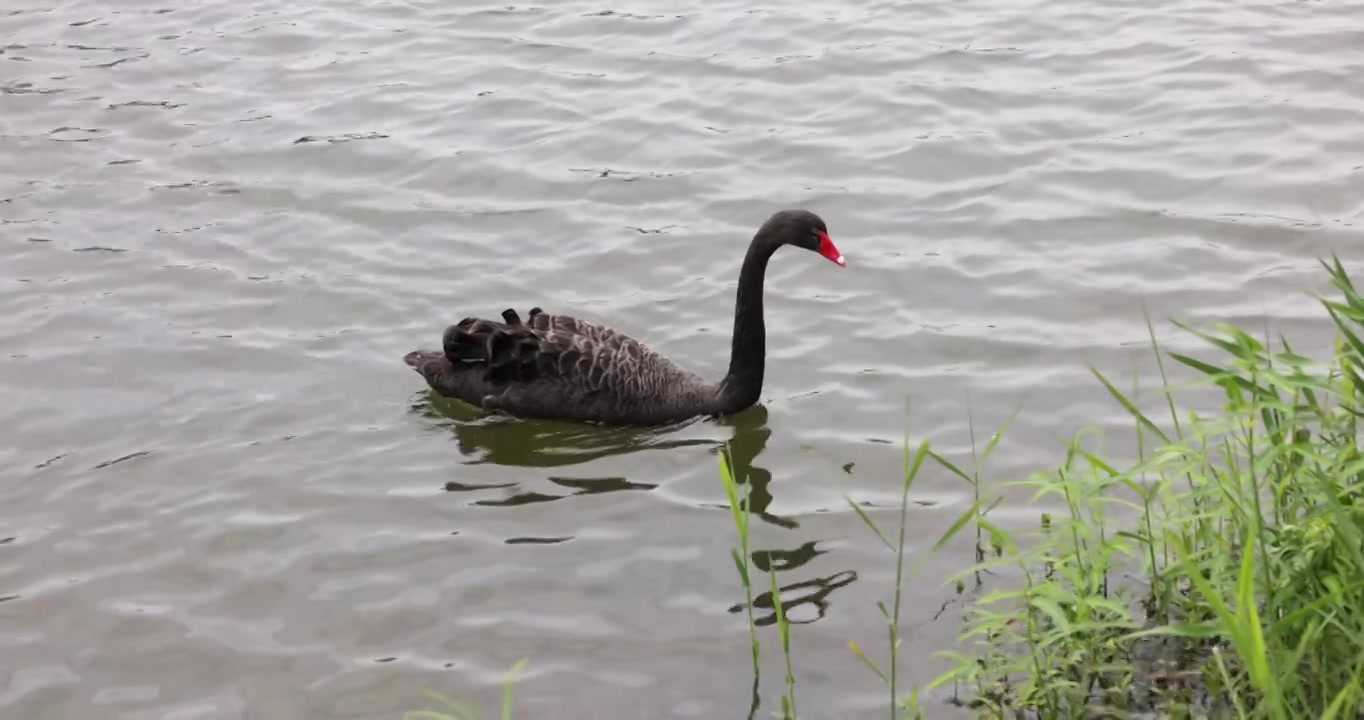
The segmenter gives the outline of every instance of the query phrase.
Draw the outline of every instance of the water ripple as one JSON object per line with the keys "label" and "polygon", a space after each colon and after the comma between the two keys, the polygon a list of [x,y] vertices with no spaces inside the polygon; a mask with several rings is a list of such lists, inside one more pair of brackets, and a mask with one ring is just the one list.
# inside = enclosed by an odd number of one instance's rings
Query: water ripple
{"label": "water ripple", "polygon": [[[1057,460],[1064,437],[1088,424],[1110,433],[1119,451],[1132,429],[1084,365],[1118,376],[1151,367],[1142,313],[1288,332],[1304,351],[1325,347],[1329,330],[1307,289],[1322,287],[1315,257],[1335,250],[1354,261],[1364,209],[1364,60],[1358,52],[1359,7],[1271,0],[1237,5],[1007,2],[756,7],[735,1],[671,3],[313,2],[55,4],[34,0],[0,14],[0,144],[7,160],[0,172],[0,381],[10,483],[0,483],[0,610],[15,629],[1,639],[0,705],[4,715],[394,717],[421,704],[425,688],[493,704],[502,671],[525,655],[532,664],[518,708],[533,716],[727,716],[748,710],[747,644],[715,457],[726,442],[755,495],[754,548],[801,604],[797,639],[806,658],[846,656],[846,641],[870,637],[890,577],[882,552],[845,505],[848,496],[881,513],[894,501],[907,396],[911,429],[953,460],[968,461],[972,437],[1023,409],[993,460],[1001,480]],[[844,271],[788,248],[775,256],[767,279],[769,360],[763,406],[735,419],[639,433],[479,420],[461,406],[433,400],[399,358],[463,316],[539,305],[618,325],[712,378],[725,370],[737,268],[753,230],[769,212],[798,204],[822,213],[850,264]],[[798,669],[812,716],[866,717],[881,688],[854,661]],[[916,484],[914,552],[929,546],[970,495],[944,471]],[[946,648],[952,625],[934,621],[950,591],[925,582],[910,593],[918,643]],[[1168,348],[1197,347],[1160,325]]]}

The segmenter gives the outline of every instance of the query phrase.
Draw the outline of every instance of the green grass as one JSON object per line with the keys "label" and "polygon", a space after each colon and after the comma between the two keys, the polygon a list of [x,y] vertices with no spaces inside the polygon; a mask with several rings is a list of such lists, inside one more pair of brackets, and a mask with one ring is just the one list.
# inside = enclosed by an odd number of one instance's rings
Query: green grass
{"label": "green grass", "polygon": [[[1120,463],[1096,450],[1097,433],[1078,433],[1064,448],[1059,466],[1023,479],[985,486],[979,468],[996,448],[1005,428],[989,437],[969,474],[931,450],[927,442],[906,446],[898,534],[892,539],[856,504],[853,509],[894,558],[896,572],[891,605],[877,604],[887,628],[888,658],[880,665],[854,644],[851,652],[886,682],[888,716],[918,717],[924,691],[946,693],[984,717],[1093,718],[1155,713],[1163,717],[1291,718],[1359,717],[1364,711],[1364,462],[1357,450],[1357,427],[1364,405],[1364,303],[1338,259],[1323,265],[1340,297],[1321,301],[1339,334],[1327,359],[1299,356],[1283,337],[1273,344],[1232,326],[1197,335],[1221,356],[1210,360],[1162,350],[1150,332],[1160,370],[1162,417],[1147,415],[1136,392],[1126,393],[1095,369],[1094,376],[1132,418],[1137,457]],[[976,534],[975,552],[947,582],[963,593],[971,586],[957,650],[940,653],[956,665],[924,687],[903,693],[899,684],[900,614],[905,563],[904,531],[910,488],[927,458],[971,486],[976,501],[941,535],[934,552],[968,529]],[[1206,414],[1182,409],[1166,373],[1166,356],[1221,393],[1221,408]],[[1002,491],[1023,489],[1056,512],[1040,513],[1036,528],[1006,529],[989,519]],[[751,601],[746,514],[727,461],[721,470],[741,541],[734,558]],[[777,623],[788,669],[781,717],[795,718],[795,687],[789,648],[789,627]],[[759,635],[750,622],[756,685]]]}

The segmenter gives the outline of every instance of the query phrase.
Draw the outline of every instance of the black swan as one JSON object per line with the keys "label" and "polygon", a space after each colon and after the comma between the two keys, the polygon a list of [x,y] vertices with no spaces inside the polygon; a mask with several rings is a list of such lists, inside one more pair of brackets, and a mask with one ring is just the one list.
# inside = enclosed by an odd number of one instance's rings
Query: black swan
{"label": "black swan", "polygon": [[847,266],[819,216],[806,210],[786,210],[775,213],[754,235],[742,265],[738,283],[729,371],[719,383],[709,383],[633,338],[597,324],[532,308],[524,321],[513,308],[502,311],[503,323],[469,316],[444,331],[442,351],[413,351],[403,358],[438,394],[463,400],[487,411],[525,418],[551,419],[611,425],[656,426],[703,416],[731,415],[752,406],[760,397],[764,377],[765,343],[763,284],[768,260],[782,246],[788,244],[814,251],[843,268]]}

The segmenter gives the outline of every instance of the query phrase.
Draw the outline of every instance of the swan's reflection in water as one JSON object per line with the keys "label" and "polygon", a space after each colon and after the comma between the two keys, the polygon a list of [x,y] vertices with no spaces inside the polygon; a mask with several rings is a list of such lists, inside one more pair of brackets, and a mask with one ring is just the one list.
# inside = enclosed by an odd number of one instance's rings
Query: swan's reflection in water
{"label": "swan's reflection in water", "polygon": [[[531,491],[512,495],[502,499],[488,499],[475,501],[473,505],[492,507],[504,507],[524,505],[561,499],[567,497],[628,490],[650,490],[656,488],[657,484],[632,482],[622,478],[571,478],[550,476],[548,480],[554,484],[573,491],[564,495],[552,495]],[[447,483],[446,490],[458,489],[451,487],[456,483]]]}
{"label": "swan's reflection in water", "polygon": [[[800,528],[795,519],[778,516],[768,510],[774,499],[771,491],[772,475],[768,469],[757,464],[756,460],[766,448],[772,431],[767,424],[767,409],[760,405],[748,411],[719,422],[734,428],[732,439],[718,451],[726,453],[740,491],[747,485],[747,501],[750,513],[771,524],[787,530]],[[830,606],[828,598],[836,590],[854,582],[858,576],[855,570],[844,570],[831,575],[777,585],[783,613],[789,625],[808,625],[826,616]],[[819,549],[819,540],[805,541],[794,549],[752,550],[750,556],[754,568],[762,573],[777,576],[797,570],[828,551]],[[758,627],[766,627],[777,623],[776,598],[770,590],[753,597],[753,624]],[[754,720],[761,704],[760,672],[756,663],[752,668],[754,673],[747,718]],[[727,609],[732,613],[745,612],[747,603],[741,601]],[[804,617],[800,610],[807,605],[815,609],[814,617]],[[760,587],[766,584],[759,575],[753,583]],[[721,508],[729,513],[729,504],[721,504]]]}
{"label": "swan's reflection in water", "polygon": [[[751,419],[741,415],[735,417],[736,431],[726,450],[738,484],[749,484],[750,512],[772,524],[788,529],[796,529],[800,525],[793,519],[780,517],[767,511],[773,500],[770,488],[772,477],[769,471],[754,462],[765,448],[772,431],[766,425],[766,409],[761,407],[761,414],[755,412]],[[779,591],[790,624],[807,624],[823,617],[829,608],[826,597],[835,590],[851,583],[857,579],[856,571],[846,570],[832,575],[780,586]],[[781,574],[796,570],[827,551],[818,549],[818,541],[808,541],[793,549],[752,550],[750,556],[754,567],[763,573]],[[765,626],[776,622],[774,598],[769,590],[753,599],[753,608],[771,610],[772,614],[760,618],[755,616],[754,625]],[[816,617],[803,620],[792,614],[793,609],[807,604],[817,607]],[[744,610],[744,603],[730,607],[730,613]],[[803,594],[807,588],[814,588],[813,592]]]}
{"label": "swan's reflection in water", "polygon": [[[795,625],[812,623],[824,617],[829,607],[827,596],[835,590],[850,584],[857,579],[856,571],[842,571],[827,577],[819,577],[782,586],[779,589],[783,612],[789,625]],[[760,627],[770,626],[778,621],[773,593],[769,591],[756,596],[753,601],[754,610],[770,610],[769,614],[762,616],[755,615],[753,625]],[[803,605],[813,605],[818,613],[813,618],[801,619],[797,610]],[[729,612],[738,613],[744,611],[744,602],[729,607]]]}
{"label": "swan's reflection in water", "polygon": [[699,445],[713,445],[715,441],[701,438],[673,438],[668,435],[692,424],[684,423],[656,428],[606,427],[553,421],[519,420],[498,416],[486,416],[466,404],[441,397],[426,389],[411,404],[411,411],[435,422],[435,426],[453,431],[461,454],[469,458],[464,464],[491,464],[515,467],[558,467],[585,463],[612,456],[649,450],[660,450]]}
{"label": "swan's reflection in water", "polygon": [[[493,464],[514,467],[560,468],[624,454],[701,446],[728,453],[739,483],[750,485],[750,511],[764,521],[790,530],[799,527],[798,521],[768,512],[774,498],[771,491],[772,473],[754,462],[765,449],[772,432],[767,424],[768,410],[761,404],[735,416],[718,419],[711,426],[733,430],[727,445],[716,437],[680,437],[676,434],[703,421],[691,421],[655,428],[609,427],[539,420],[516,420],[498,416],[487,416],[461,402],[445,399],[425,389],[411,405],[412,411],[435,422],[437,427],[452,430],[465,465]],[[561,495],[527,490],[498,500],[478,500],[474,504],[484,506],[515,506],[550,501],[578,495],[628,490],[652,490],[657,484],[631,481],[621,477],[576,477],[549,476],[549,482],[572,491]],[[468,483],[453,480],[444,486],[447,491],[456,492],[513,488],[520,483]]]}
{"label": "swan's reflection in water", "polygon": [[[425,389],[411,405],[413,412],[431,420],[440,431],[452,431],[465,465],[494,465],[529,468],[562,468],[629,453],[697,446],[715,446],[715,439],[675,436],[691,422],[655,428],[608,427],[550,421],[513,419],[500,416],[486,416],[464,403],[445,399]],[[656,483],[632,481],[624,477],[570,477],[555,473],[546,478],[559,492],[521,490],[504,497],[474,500],[472,505],[488,507],[513,507],[554,501],[577,496],[622,491],[647,491],[657,487]],[[475,483],[449,480],[444,487],[445,491],[456,492],[519,488],[522,482]],[[550,539],[513,538],[509,544],[546,542]],[[561,542],[571,538],[556,538]]]}
{"label": "swan's reflection in water", "polygon": [[[826,597],[836,589],[846,586],[857,579],[856,571],[846,570],[832,575],[784,585],[778,588],[784,611],[790,624],[808,624],[825,616],[829,606]],[[751,556],[754,567],[764,573],[783,573],[799,568],[828,551],[818,549],[819,541],[809,541],[792,550],[764,550],[754,551]],[[761,617],[755,616],[754,624],[761,627],[776,623],[775,600],[770,590],[755,596],[752,607],[756,610],[767,610],[771,613]],[[792,612],[803,605],[813,605],[817,610],[816,617],[800,620],[800,615]],[[729,607],[729,612],[738,613],[744,611],[745,603],[739,603]]]}
{"label": "swan's reflection in water", "polygon": [[[791,531],[801,527],[796,520],[769,512],[774,500],[771,471],[757,463],[772,435],[766,406],[759,404],[740,414],[711,421],[693,421],[656,428],[623,428],[485,416],[465,404],[447,400],[425,389],[412,404],[412,411],[432,420],[442,431],[452,431],[466,464],[493,464],[513,467],[560,468],[624,454],[699,446],[728,454],[737,484],[747,485],[751,514],[772,525]],[[477,500],[471,504],[486,507],[514,507],[597,493],[651,490],[658,485],[619,477],[567,477],[557,474],[547,478],[551,484],[566,491],[560,495],[539,491],[521,491],[502,498]],[[778,586],[791,624],[807,624],[822,618],[829,609],[828,595],[858,579],[855,570],[844,571]],[[762,573],[787,574],[798,570],[827,551],[819,548],[819,540],[808,540],[791,549],[757,549],[750,554],[754,567]],[[717,437],[680,437],[677,433],[700,422],[732,431],[727,443]],[[754,609],[769,611],[754,621],[764,627],[777,621],[771,591],[754,597]],[[444,489],[455,492],[518,487],[518,482],[473,484],[449,481]],[[511,538],[508,544],[555,544],[572,538]],[[815,616],[804,620],[796,610],[805,604],[816,608]],[[741,612],[743,603],[730,608],[730,612]],[[709,506],[729,511],[727,503]]]}
{"label": "swan's reflection in water", "polygon": [[[800,526],[796,520],[779,516],[767,511],[774,499],[771,490],[772,474],[768,469],[756,464],[757,457],[765,451],[772,432],[767,423],[768,415],[766,406],[758,405],[748,411],[720,420],[721,425],[732,427],[734,432],[727,446],[718,450],[727,453],[737,484],[749,486],[748,495],[749,511],[766,522],[788,529],[794,529]],[[720,505],[728,511],[728,504]]]}

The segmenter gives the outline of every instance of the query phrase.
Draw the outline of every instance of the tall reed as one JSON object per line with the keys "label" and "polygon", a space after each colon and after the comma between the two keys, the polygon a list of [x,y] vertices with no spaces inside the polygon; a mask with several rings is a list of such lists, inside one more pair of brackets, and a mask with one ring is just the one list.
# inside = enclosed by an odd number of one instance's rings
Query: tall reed
{"label": "tall reed", "polygon": [[[730,452],[727,444],[720,453],[720,473],[740,545],[731,549],[731,554],[745,592],[745,606],[750,638],[754,686],[749,718],[753,718],[759,706],[760,646],[753,614],[754,600],[752,587],[749,541],[750,494],[752,485],[746,480],[743,485],[742,498],[739,484],[735,476]],[[774,572],[769,568],[769,590],[776,617],[776,623],[786,665],[786,689],[781,698],[781,719],[796,720],[795,682],[790,643],[790,629]]]}

